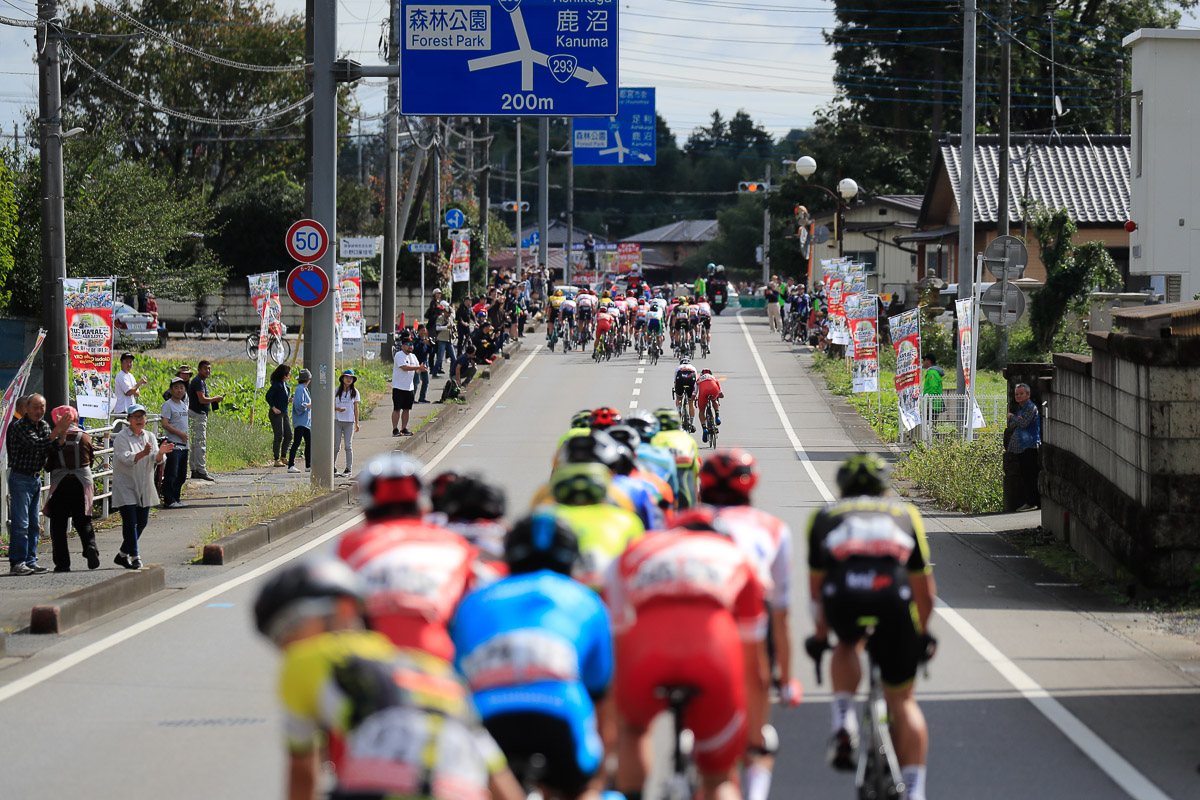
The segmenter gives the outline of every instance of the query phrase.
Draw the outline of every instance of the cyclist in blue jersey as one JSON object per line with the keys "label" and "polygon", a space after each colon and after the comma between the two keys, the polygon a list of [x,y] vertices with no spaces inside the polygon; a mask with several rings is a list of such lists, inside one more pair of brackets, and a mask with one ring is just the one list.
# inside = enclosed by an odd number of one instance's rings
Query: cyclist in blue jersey
{"label": "cyclist in blue jersey", "polygon": [[472,593],[464,599],[450,628],[456,651],[456,666],[468,681],[485,726],[502,749],[522,783],[529,779],[530,758],[539,753],[546,761],[534,777],[547,793],[565,798],[599,798],[603,783],[604,744],[600,732],[615,725],[609,694],[614,666],[609,615],[598,595],[569,576],[579,553],[578,538],[549,508],[518,521],[505,539],[505,559],[512,575]]}
{"label": "cyclist in blue jersey", "polygon": [[642,442],[637,447],[637,459],[656,475],[667,483],[675,497],[678,498],[681,490],[674,454],[668,449],[652,445],[651,441],[661,431],[661,424],[651,412],[644,410],[636,410],[625,418],[625,423],[637,431]]}

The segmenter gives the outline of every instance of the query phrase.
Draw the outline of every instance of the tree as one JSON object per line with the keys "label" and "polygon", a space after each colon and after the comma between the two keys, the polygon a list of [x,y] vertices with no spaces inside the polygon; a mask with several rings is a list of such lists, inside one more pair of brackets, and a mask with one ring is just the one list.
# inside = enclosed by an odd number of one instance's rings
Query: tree
{"label": "tree", "polygon": [[1044,351],[1050,350],[1068,312],[1079,314],[1085,312],[1089,293],[1096,287],[1116,287],[1121,285],[1121,275],[1102,242],[1090,242],[1077,247],[1072,240],[1078,226],[1064,207],[1053,211],[1040,205],[1031,210],[1031,218],[1047,277],[1044,289],[1033,295],[1029,311],[1030,323],[1037,345]]}
{"label": "tree", "polygon": [[[8,153],[0,152],[0,287],[4,286],[14,267],[18,233],[18,209],[14,176],[6,164],[13,156]],[[0,308],[7,306],[9,295],[7,291],[0,290]]]}
{"label": "tree", "polygon": [[260,177],[252,183],[228,194],[218,202],[215,211],[214,229],[218,231],[207,239],[209,246],[237,278],[268,271],[290,269],[294,263],[285,249],[284,243],[289,225],[304,217],[305,197],[304,187],[292,180],[283,171]]}

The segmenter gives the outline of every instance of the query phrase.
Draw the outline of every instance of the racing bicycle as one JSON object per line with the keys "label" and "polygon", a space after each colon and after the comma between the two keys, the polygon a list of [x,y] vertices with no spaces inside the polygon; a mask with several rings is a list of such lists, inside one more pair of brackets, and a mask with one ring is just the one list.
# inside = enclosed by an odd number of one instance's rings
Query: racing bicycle
{"label": "racing bicycle", "polygon": [[[556,324],[550,327],[547,333],[547,347],[550,352],[553,352],[559,338],[560,330],[559,330],[561,323],[556,322]],[[564,346],[564,353],[566,348]]]}
{"label": "racing bicycle", "polygon": [[704,418],[704,426],[708,433],[708,446],[712,449],[717,448],[717,441],[718,427],[716,421],[716,416],[712,400],[710,400],[705,407]]}
{"label": "racing bicycle", "polygon": [[661,349],[658,343],[657,337],[655,335],[652,339],[649,345],[649,358],[651,365],[656,365],[661,354]]}
{"label": "racing bicycle", "polygon": [[666,701],[672,721],[673,740],[672,763],[672,771],[658,795],[666,800],[692,800],[697,794],[699,787],[698,775],[691,756],[694,744],[694,734],[684,726],[684,718],[687,707],[691,701],[700,691],[694,687],[685,685],[664,685],[656,689],[656,696]]}
{"label": "racing bicycle", "polygon": [[228,341],[231,333],[230,325],[224,318],[227,309],[223,306],[218,308],[211,314],[198,313],[196,317],[184,323],[184,336],[189,339],[206,339],[210,334],[220,341]]}
{"label": "racing bicycle", "polygon": [[693,395],[691,391],[687,391],[680,395],[675,395],[675,397],[680,399],[679,408],[683,430],[689,433],[695,433],[691,408]]}

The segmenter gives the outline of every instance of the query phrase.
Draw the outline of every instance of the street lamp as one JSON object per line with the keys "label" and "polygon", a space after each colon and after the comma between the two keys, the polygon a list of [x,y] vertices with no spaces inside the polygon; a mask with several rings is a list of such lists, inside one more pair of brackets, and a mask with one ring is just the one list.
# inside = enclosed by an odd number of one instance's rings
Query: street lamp
{"label": "street lamp", "polygon": [[[850,178],[844,178],[837,184],[837,193],[821,185],[810,183],[810,186],[821,190],[835,200],[837,207],[835,214],[835,226],[838,244],[839,257],[843,256],[843,242],[844,212],[850,208],[849,203],[859,192],[859,187],[856,181]],[[810,156],[802,156],[795,160],[785,160],[783,164],[792,165],[798,175],[806,180],[812,176],[817,171],[817,161]]]}

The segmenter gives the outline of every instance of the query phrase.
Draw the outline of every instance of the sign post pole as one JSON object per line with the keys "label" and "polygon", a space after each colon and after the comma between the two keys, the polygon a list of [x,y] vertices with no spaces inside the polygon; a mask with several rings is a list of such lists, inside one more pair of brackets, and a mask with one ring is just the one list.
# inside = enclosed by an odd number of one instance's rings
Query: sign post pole
{"label": "sign post pole", "polygon": [[425,306],[425,291],[426,293],[425,277],[426,267],[425,254],[422,252],[420,256],[420,268],[421,272],[420,281],[420,311],[417,313],[423,313]]}

